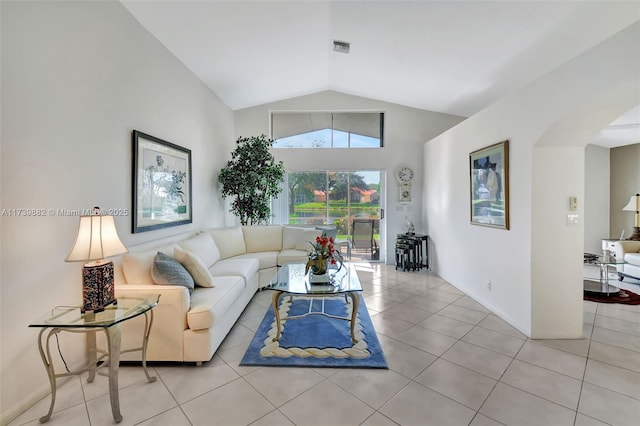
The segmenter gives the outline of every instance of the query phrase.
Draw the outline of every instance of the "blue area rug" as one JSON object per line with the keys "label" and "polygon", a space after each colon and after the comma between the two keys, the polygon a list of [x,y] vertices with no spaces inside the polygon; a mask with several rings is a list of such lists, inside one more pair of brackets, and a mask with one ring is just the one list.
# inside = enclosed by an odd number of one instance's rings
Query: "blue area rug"
{"label": "blue area rug", "polygon": [[258,330],[240,363],[243,366],[285,366],[308,367],[350,368],[388,368],[387,363],[365,304],[360,294],[360,301],[356,323],[355,332],[358,343],[352,343],[350,332],[350,322],[318,315],[311,315],[303,318],[286,320],[289,316],[300,315],[310,311],[319,312],[323,309],[325,313],[341,317],[350,317],[351,309],[351,299],[347,305],[344,297],[312,298],[294,297],[292,303],[288,296],[281,297],[280,311],[282,326],[280,341],[272,342],[273,337],[277,334],[273,306],[269,308]]}

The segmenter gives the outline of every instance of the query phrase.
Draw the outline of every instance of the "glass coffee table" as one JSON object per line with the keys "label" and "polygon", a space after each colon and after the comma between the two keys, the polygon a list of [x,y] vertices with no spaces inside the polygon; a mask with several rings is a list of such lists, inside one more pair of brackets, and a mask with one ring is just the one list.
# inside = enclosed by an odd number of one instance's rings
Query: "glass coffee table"
{"label": "glass coffee table", "polygon": [[609,284],[609,277],[608,268],[610,265],[615,266],[626,263],[623,259],[618,259],[614,256],[607,254],[595,258],[588,261],[588,263],[600,266],[600,276],[598,281],[587,279],[583,279],[584,291],[585,293],[589,293],[601,295],[613,296],[618,295],[620,291],[618,287]]}
{"label": "glass coffee table", "polygon": [[[297,319],[312,315],[320,315],[334,319],[349,321],[350,325],[351,340],[355,345],[358,341],[353,333],[360,301],[359,293],[363,290],[354,266],[345,262],[340,270],[329,269],[327,273],[329,281],[320,283],[312,283],[311,274],[305,274],[305,263],[289,263],[280,267],[276,275],[264,289],[273,291],[272,302],[277,330],[276,335],[272,341],[276,341],[280,339],[282,328],[279,309],[280,299],[283,295],[293,297],[305,297],[310,298],[309,311],[301,315],[288,316],[287,320]],[[312,310],[313,298],[320,298],[334,297],[344,297],[347,304],[351,299],[352,307],[350,317],[343,317],[328,314],[324,312],[324,302],[320,311]]]}

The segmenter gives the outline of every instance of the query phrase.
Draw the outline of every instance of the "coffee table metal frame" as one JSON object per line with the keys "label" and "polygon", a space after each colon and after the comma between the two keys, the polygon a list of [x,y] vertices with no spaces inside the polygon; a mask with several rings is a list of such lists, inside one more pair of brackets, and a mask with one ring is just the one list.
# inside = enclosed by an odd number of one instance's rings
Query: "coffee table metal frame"
{"label": "coffee table metal frame", "polygon": [[[273,341],[277,341],[281,338],[282,325],[279,310],[280,300],[283,295],[292,297],[302,296],[311,298],[308,312],[300,315],[288,316],[287,320],[299,319],[312,315],[321,315],[333,319],[349,321],[351,339],[354,344],[358,342],[355,336],[354,328],[359,306],[360,298],[358,293],[363,290],[354,266],[345,262],[340,270],[329,269],[327,273],[329,278],[327,282],[319,283],[313,283],[313,279],[309,274],[305,274],[305,263],[290,263],[279,267],[277,274],[264,289],[273,291],[272,301],[277,331]],[[345,297],[345,303],[349,303],[347,298],[351,298],[352,308],[350,317],[343,317],[329,314],[324,311],[324,299],[328,297]],[[323,298],[321,311],[312,311],[313,298]]]}
{"label": "coffee table metal frame", "polygon": [[[84,372],[89,372],[87,382],[92,383],[97,373],[103,375],[98,370],[100,362],[107,358],[108,372],[109,386],[110,401],[114,420],[118,424],[122,419],[119,405],[118,382],[118,374],[120,354],[137,351],[142,351],[142,366],[148,382],[154,382],[156,377],[151,377],[147,369],[146,356],[149,335],[153,321],[153,308],[158,304],[159,294],[136,297],[119,297],[116,304],[105,307],[105,311],[97,312],[89,311],[82,313],[79,307],[66,306],[62,307],[57,307],[29,326],[42,328],[38,336],[38,345],[40,354],[49,378],[51,389],[51,401],[48,413],[38,420],[42,423],[47,422],[51,417],[55,403],[57,387],[57,378],[80,374]],[[88,360],[86,366],[77,370],[60,373],[55,372],[51,351],[50,338],[62,332],[87,333],[88,353]],[[134,318],[140,315],[145,315],[145,326],[141,347],[121,350],[121,340],[120,323]],[[105,332],[108,348],[106,352],[96,348],[96,332],[101,330]]]}

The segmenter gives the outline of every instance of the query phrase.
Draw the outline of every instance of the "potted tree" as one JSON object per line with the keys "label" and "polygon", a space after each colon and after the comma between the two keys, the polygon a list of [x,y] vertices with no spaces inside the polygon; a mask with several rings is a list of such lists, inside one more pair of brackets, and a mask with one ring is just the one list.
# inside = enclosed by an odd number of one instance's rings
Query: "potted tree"
{"label": "potted tree", "polygon": [[252,225],[266,223],[270,216],[270,208],[269,204],[271,197],[277,196],[282,189],[279,184],[284,180],[284,167],[282,161],[276,162],[270,151],[273,141],[264,135],[245,137],[239,137],[236,142],[237,145],[225,167],[221,169],[218,180],[222,187],[222,198],[233,197],[230,211],[239,217],[242,225]]}

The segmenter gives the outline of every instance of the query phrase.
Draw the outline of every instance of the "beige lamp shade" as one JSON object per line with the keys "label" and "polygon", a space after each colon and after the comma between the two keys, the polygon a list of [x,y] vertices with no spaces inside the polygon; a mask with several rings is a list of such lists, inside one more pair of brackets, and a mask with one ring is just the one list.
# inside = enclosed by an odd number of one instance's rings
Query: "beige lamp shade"
{"label": "beige lamp shade", "polygon": [[638,213],[640,212],[640,194],[636,194],[631,196],[629,201],[627,205],[624,206],[622,210],[625,211],[632,211],[636,212],[635,219],[635,227],[639,227],[639,217]]}
{"label": "beige lamp shade", "polygon": [[127,253],[127,249],[120,240],[116,229],[113,216],[90,215],[92,216],[81,216],[76,239],[72,248],[65,261],[69,262],[99,260],[120,254]]}
{"label": "beige lamp shade", "polygon": [[631,196],[629,201],[627,205],[624,206],[622,210],[627,211],[640,211],[640,194],[636,194]]}

